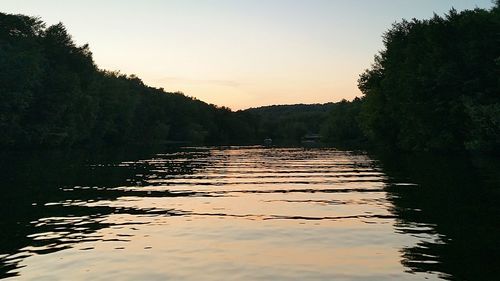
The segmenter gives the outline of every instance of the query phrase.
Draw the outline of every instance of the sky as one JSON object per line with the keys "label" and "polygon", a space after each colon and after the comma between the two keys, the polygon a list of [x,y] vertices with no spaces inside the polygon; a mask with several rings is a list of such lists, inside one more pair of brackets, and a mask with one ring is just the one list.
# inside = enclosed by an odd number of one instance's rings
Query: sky
{"label": "sky", "polygon": [[458,10],[493,7],[492,0],[235,0],[88,0],[82,1],[60,0],[0,0],[0,12],[38,16],[49,25],[63,22],[78,45],[89,43],[95,62],[99,68],[139,76],[146,84],[173,92],[179,91],[209,103],[229,107],[235,110],[271,104],[320,103],[349,100],[362,94],[357,88],[358,75],[371,66],[374,55],[383,48],[381,36],[394,22],[412,18],[423,19],[432,17],[434,13],[444,15],[452,7]]}

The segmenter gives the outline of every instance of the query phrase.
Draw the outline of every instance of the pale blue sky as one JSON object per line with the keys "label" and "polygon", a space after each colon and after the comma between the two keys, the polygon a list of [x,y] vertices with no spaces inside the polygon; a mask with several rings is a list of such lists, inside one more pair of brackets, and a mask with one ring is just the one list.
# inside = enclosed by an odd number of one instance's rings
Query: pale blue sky
{"label": "pale blue sky", "polygon": [[406,18],[429,18],[435,12],[441,16],[453,6],[458,10],[492,7],[491,0],[199,0],[144,0],[140,1],[114,0],[59,1],[53,0],[0,0],[0,11],[6,13],[20,13],[40,17],[49,24],[63,22],[78,44],[89,43],[97,65],[102,68],[137,75],[150,85],[164,88],[168,91],[180,91],[208,102],[237,109],[270,104],[319,103],[349,99],[361,95],[356,86],[358,75],[372,63],[374,55],[382,48],[381,35],[394,22]]}

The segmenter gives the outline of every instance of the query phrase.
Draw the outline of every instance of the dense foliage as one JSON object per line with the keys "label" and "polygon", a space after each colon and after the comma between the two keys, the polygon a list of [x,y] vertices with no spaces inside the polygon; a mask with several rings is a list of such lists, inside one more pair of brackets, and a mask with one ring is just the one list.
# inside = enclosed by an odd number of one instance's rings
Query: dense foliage
{"label": "dense foliage", "polygon": [[362,146],[367,144],[367,139],[363,133],[360,125],[361,117],[361,110],[363,102],[360,98],[355,98],[353,101],[349,102],[345,100],[335,104],[335,106],[331,111],[328,117],[322,125],[321,132],[324,142],[338,144],[336,145]]}
{"label": "dense foliage", "polygon": [[[435,16],[428,20],[407,20],[394,24],[390,30],[385,33],[383,38],[385,47],[375,58],[373,66],[360,76],[359,87],[364,95],[363,100],[344,105],[345,114],[334,111],[330,123],[329,136],[337,141],[365,136],[375,143],[405,150],[461,150],[465,149],[498,150],[500,145],[500,9],[498,3],[490,10],[477,9],[459,12],[452,10],[445,17]],[[352,132],[347,131],[350,127],[354,128]]]}
{"label": "dense foliage", "polygon": [[94,63],[88,45],[76,46],[71,37],[61,23],[46,28],[43,22],[36,18],[20,15],[0,14],[0,147],[67,146],[96,143],[116,144],[129,143],[185,142],[196,143],[208,142],[217,143],[237,142],[251,138],[255,134],[243,113],[235,113],[226,108],[220,108],[183,95],[179,93],[167,93],[160,89],[149,87],[134,75],[128,76],[118,73],[99,70]]}
{"label": "dense foliage", "polygon": [[261,140],[267,138],[273,139],[275,143],[283,144],[300,142],[305,135],[312,134],[317,134],[321,131],[321,126],[325,123],[331,111],[335,108],[336,104],[332,103],[324,104],[307,104],[285,105],[277,105],[246,109],[245,112],[254,116],[252,123],[256,125],[257,139]]}
{"label": "dense foliage", "polygon": [[359,86],[365,95],[365,107],[363,113],[363,124],[368,136],[375,140],[409,150],[432,150],[494,147],[500,145],[500,44],[499,40],[500,24],[500,12],[498,7],[490,11],[478,9],[459,13],[452,9],[444,19],[436,15],[430,20],[403,21],[394,25],[384,36],[385,49],[376,58],[375,64],[360,77]]}

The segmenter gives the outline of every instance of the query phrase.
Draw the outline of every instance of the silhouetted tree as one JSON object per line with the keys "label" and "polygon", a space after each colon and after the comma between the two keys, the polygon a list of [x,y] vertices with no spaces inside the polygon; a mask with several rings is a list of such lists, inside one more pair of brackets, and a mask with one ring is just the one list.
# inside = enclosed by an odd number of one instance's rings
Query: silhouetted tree
{"label": "silhouetted tree", "polygon": [[233,112],[227,108],[219,108],[185,96],[180,93],[167,93],[162,89],[148,87],[135,75],[127,76],[119,73],[100,70],[95,65],[88,45],[77,46],[61,22],[46,28],[40,19],[19,15],[11,15],[0,13],[0,131],[0,147],[27,146],[69,146],[96,143],[108,144],[189,142],[196,143],[229,143],[253,138],[254,134],[243,114]]}
{"label": "silhouetted tree", "polygon": [[373,141],[408,150],[439,150],[488,149],[498,148],[500,144],[500,81],[499,76],[500,46],[499,42],[500,22],[498,2],[490,11],[481,9],[467,10],[460,13],[453,9],[444,17],[435,16],[428,20],[419,20],[403,21],[395,24],[383,35],[385,49],[378,54],[372,67],[360,76],[359,87],[364,94],[364,103],[361,115],[361,124],[366,135]]}

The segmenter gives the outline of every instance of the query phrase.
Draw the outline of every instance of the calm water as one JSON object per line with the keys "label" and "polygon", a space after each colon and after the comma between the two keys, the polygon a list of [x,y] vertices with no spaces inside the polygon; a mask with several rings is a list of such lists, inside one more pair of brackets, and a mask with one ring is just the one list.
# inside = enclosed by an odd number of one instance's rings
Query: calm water
{"label": "calm water", "polygon": [[425,280],[498,280],[500,272],[500,187],[498,158],[433,157],[429,156],[395,157],[327,149],[232,147],[228,148],[190,148],[149,152],[121,151],[88,153],[83,152],[9,153],[0,156],[2,175],[0,206],[0,278],[27,280]]}

